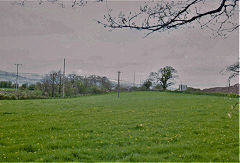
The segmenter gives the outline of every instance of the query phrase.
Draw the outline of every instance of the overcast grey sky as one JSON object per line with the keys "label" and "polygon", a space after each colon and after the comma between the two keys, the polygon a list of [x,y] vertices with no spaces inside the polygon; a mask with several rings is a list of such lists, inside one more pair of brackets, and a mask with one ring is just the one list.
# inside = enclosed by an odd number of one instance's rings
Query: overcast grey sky
{"label": "overcast grey sky", "polygon": [[[176,80],[177,84],[181,81],[189,86],[203,88],[217,86],[227,86],[226,77],[220,74],[221,70],[237,61],[239,52],[239,38],[238,31],[232,32],[226,39],[220,38],[212,38],[209,32],[195,28],[189,28],[178,30],[171,32],[155,33],[144,39],[146,33],[132,30],[117,30],[110,32],[99,24],[94,20],[102,20],[103,16],[106,12],[106,8],[105,3],[89,3],[86,7],[72,8],[64,8],[54,5],[33,5],[29,3],[24,7],[15,6],[8,2],[0,1],[0,70],[11,71],[15,71],[14,63],[22,63],[20,70],[21,72],[42,73],[47,73],[53,70],[58,70],[62,68],[63,59],[65,56],[67,63],[67,73],[73,72],[84,75],[89,74],[103,75],[115,79],[119,70],[123,72],[122,79],[132,82],[134,70],[136,73],[136,81],[145,80],[150,71],[156,71],[160,68],[167,65],[173,66],[178,72],[179,78]],[[139,4],[135,2],[111,2],[108,6],[116,10],[125,9],[138,8]],[[235,79],[235,83],[239,81]]]}

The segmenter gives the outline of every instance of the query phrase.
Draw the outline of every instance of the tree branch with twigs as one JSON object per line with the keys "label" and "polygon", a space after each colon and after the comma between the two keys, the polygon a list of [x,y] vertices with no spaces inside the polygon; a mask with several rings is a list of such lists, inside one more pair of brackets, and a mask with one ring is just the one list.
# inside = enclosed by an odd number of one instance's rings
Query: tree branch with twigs
{"label": "tree branch with twigs", "polygon": [[237,62],[231,65],[226,68],[226,71],[231,73],[229,77],[229,80],[235,77],[239,76],[239,62]]}
{"label": "tree branch with twigs", "polygon": [[[83,7],[89,2],[87,1],[97,2],[101,2],[104,0],[36,0],[36,2],[40,5],[47,3],[55,4],[62,7],[62,8],[66,8],[64,7],[68,6],[73,8],[74,7]],[[27,0],[17,0],[12,2],[13,5],[17,5],[22,6],[22,7],[26,5]]]}
{"label": "tree branch with twigs", "polygon": [[[112,13],[113,9],[108,9],[108,13],[104,15],[104,21],[96,21],[100,24],[111,29],[117,29],[126,28],[140,30],[144,30],[148,31],[147,36],[155,32],[160,32],[178,29],[188,26],[194,23],[198,23],[201,29],[206,28],[211,30],[214,34],[214,35],[226,37],[230,33],[238,29],[239,25],[238,19],[239,11],[239,0],[182,0],[184,1],[178,0],[174,1],[166,0],[154,0],[156,1],[146,2],[140,7],[138,11],[130,11],[129,13],[119,12],[118,16]],[[81,6],[85,6],[89,0],[73,0],[69,1],[59,0],[38,0],[39,4],[48,3],[53,3],[57,4],[63,8],[66,6],[77,7]],[[26,0],[18,0],[13,3],[24,7]],[[92,2],[103,2],[108,0],[92,0]]]}
{"label": "tree branch with twigs", "polygon": [[[125,13],[121,12],[116,16],[112,15],[112,10],[110,8],[108,13],[104,15],[104,21],[98,21],[98,23],[103,25],[108,28],[115,29],[127,28],[139,30],[144,30],[149,31],[147,35],[151,34],[155,32],[162,32],[168,30],[173,30],[178,29],[195,22],[199,24],[201,28],[207,28],[213,30],[218,35],[226,37],[228,33],[238,29],[239,25],[237,17],[238,18],[238,0],[220,0],[216,1],[204,0],[197,0],[175,1],[171,1],[163,0],[161,1],[144,3],[137,12],[133,12]],[[215,1],[218,4],[214,4]]]}

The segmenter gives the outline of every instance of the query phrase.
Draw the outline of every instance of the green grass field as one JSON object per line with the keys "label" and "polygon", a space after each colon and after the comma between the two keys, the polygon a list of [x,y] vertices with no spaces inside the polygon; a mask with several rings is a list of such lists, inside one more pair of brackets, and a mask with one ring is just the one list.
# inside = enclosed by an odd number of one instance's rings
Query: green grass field
{"label": "green grass field", "polygon": [[[110,94],[94,96],[90,96],[68,99],[61,99],[13,101],[0,101],[0,161],[239,161],[239,112],[238,108],[234,110],[230,107],[239,100],[237,98],[219,97],[215,96],[152,92],[134,92],[130,93],[121,93],[118,100],[115,94]],[[231,118],[227,115],[231,111]]]}
{"label": "green grass field", "polygon": [[0,91],[16,91],[16,89],[14,88],[0,88]]}

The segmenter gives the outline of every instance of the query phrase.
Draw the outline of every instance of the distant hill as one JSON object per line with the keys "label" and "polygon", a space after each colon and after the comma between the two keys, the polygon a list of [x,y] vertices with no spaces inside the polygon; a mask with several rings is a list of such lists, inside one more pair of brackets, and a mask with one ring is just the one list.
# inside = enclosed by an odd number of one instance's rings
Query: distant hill
{"label": "distant hill", "polygon": [[[20,74],[18,77],[18,81],[20,85],[26,83],[30,84],[34,84],[41,81],[42,77],[41,75],[35,74]],[[16,73],[9,72],[3,71],[0,70],[0,81],[12,81],[10,82],[15,83],[16,81]]]}
{"label": "distant hill", "polygon": [[235,84],[235,85],[228,87],[217,87],[205,89],[201,90],[201,92],[210,93],[228,93],[235,94],[239,94],[239,84]]}
{"label": "distant hill", "polygon": [[[133,84],[131,82],[120,80],[120,87],[123,88],[129,88],[133,86]],[[113,87],[116,87],[118,82],[115,80],[111,80],[110,78],[110,81],[113,85]],[[134,84],[137,86],[138,86],[138,84]]]}

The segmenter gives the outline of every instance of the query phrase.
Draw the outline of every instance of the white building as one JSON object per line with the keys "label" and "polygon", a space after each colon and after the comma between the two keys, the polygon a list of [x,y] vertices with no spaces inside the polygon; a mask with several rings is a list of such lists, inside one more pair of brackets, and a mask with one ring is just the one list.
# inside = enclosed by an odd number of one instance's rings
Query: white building
{"label": "white building", "polygon": [[179,91],[186,91],[187,89],[187,85],[180,84],[179,87]]}

